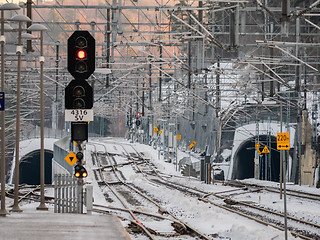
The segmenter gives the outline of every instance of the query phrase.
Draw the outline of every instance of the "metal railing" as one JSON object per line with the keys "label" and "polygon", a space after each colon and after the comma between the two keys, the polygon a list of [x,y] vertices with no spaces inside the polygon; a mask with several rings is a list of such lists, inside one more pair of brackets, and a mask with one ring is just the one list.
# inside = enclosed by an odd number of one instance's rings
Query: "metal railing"
{"label": "metal railing", "polygon": [[83,213],[83,188],[81,183],[80,185],[78,179],[68,174],[55,174],[54,177],[54,213]]}

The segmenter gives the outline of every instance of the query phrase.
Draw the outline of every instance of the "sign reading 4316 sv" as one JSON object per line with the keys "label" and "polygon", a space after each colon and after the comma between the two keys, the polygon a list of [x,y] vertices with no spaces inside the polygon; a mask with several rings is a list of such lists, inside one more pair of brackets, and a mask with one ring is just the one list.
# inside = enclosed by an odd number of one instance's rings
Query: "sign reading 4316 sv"
{"label": "sign reading 4316 sv", "polygon": [[82,121],[80,122],[92,121],[94,120],[93,115],[93,109],[66,109],[65,112],[65,121],[76,122]]}

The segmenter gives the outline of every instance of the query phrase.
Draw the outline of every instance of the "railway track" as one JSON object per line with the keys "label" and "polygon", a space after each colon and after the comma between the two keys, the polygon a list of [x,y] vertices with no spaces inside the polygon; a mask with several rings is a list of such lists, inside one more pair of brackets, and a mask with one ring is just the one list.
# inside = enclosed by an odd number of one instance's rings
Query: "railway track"
{"label": "railway track", "polygon": [[[38,193],[40,190],[40,185],[28,185],[24,186],[20,186],[19,190],[18,199],[18,203],[25,201],[29,201],[40,202],[40,194]],[[13,188],[6,190],[6,196],[13,199],[14,197],[14,188]],[[52,202],[54,198],[53,197],[45,196],[45,199],[46,203],[50,203]],[[46,188],[53,187],[52,185],[47,185]],[[10,207],[14,206],[12,205],[8,206]]]}
{"label": "railway track", "polygon": [[[171,188],[175,188],[179,190],[187,193],[191,196],[198,197],[199,200],[210,204],[215,206],[237,214],[255,221],[264,225],[273,227],[280,230],[284,231],[284,227],[282,221],[283,213],[277,210],[258,206],[254,203],[249,203],[242,201],[238,201],[232,198],[231,196],[248,193],[247,190],[241,193],[226,195],[226,192],[218,193],[211,193],[177,183],[170,181],[166,181],[154,180]],[[302,239],[320,239],[320,225],[316,223],[298,218],[290,216],[288,216],[288,221],[289,229],[292,235],[299,237]],[[217,203],[216,199],[223,200],[224,203]],[[300,227],[295,227],[298,223]]]}
{"label": "railway track", "polygon": [[[283,231],[284,227],[282,221],[283,213],[275,209],[270,209],[266,207],[260,206],[254,203],[249,203],[242,201],[237,201],[232,197],[248,193],[259,192],[264,190],[277,193],[276,189],[268,188],[258,188],[258,187],[249,189],[247,185],[243,185],[239,188],[230,190],[219,193],[212,193],[171,181],[166,178],[163,178],[158,171],[145,160],[145,167],[149,165],[150,169],[146,171],[140,168],[140,171],[147,175],[148,175],[148,180],[157,184],[161,184],[169,188],[178,190],[182,192],[187,193],[191,196],[196,197],[201,201],[211,204],[215,206],[237,214],[265,225],[270,226]],[[299,237],[302,239],[320,239],[320,225],[316,223],[292,216],[288,216],[288,221],[289,229],[292,235]],[[316,194],[310,194],[294,191],[289,192],[289,194],[294,197],[312,200],[318,199]],[[131,146],[134,150],[136,154],[130,154],[141,160],[143,156]],[[222,200],[224,203],[216,203],[217,199]],[[132,156],[130,157],[132,161]]]}
{"label": "railway track", "polygon": [[[185,235],[202,239],[212,239],[188,224],[179,219],[167,209],[163,208],[160,203],[153,199],[145,193],[130,184],[126,183],[126,178],[118,168],[128,165],[125,163],[118,163],[112,156],[107,153],[95,153],[96,160],[94,161],[99,165],[95,171],[99,173],[100,179],[99,183],[100,187],[105,186],[111,191],[113,196],[121,202],[122,208],[117,208],[109,206],[94,205],[94,211],[102,213],[109,212],[117,212],[117,215],[122,219],[126,221],[130,221],[131,229],[133,224],[136,228],[132,231],[137,232],[138,229],[143,232],[150,239],[159,239],[159,237],[174,239],[180,239],[181,236]],[[153,223],[155,218],[158,221],[164,221],[171,224],[170,230],[164,233],[159,232],[159,230],[148,227],[145,225],[150,225],[150,218]],[[137,161],[131,157],[126,160],[132,163],[136,168],[140,168],[141,161]],[[125,213],[127,215],[119,214],[119,212]],[[109,202],[111,194],[108,194]],[[148,210],[141,211],[141,208]],[[138,207],[138,205],[140,209],[133,209]],[[116,201],[113,197],[112,201]]]}
{"label": "railway track", "polygon": [[[181,183],[185,179],[162,173],[153,165],[148,157],[136,150],[134,146],[127,144],[114,143],[116,146],[106,148],[105,151],[98,151],[93,152],[94,173],[97,181],[110,204],[108,205],[94,205],[94,211],[101,213],[112,213],[117,215],[124,221],[128,222],[130,231],[135,235],[145,234],[149,239],[180,239],[185,236],[194,239],[218,239],[224,237],[217,234],[210,235],[202,233],[185,220],[183,214],[177,217],[177,213],[165,208],[163,202],[158,197],[151,195],[148,189],[132,180],[132,177],[139,173],[141,178],[156,188],[163,187],[182,193],[185,197],[217,207],[249,219],[264,225],[283,231],[283,213],[277,209],[266,205],[244,200],[247,194],[260,194],[264,192],[272,192],[278,196],[278,192],[276,188],[265,187],[239,182],[227,182],[227,190],[213,192],[211,188],[206,185],[193,184],[195,187],[190,186],[192,181]],[[289,213],[288,220],[288,228],[292,235],[305,239],[320,239],[320,225],[316,222],[312,221],[307,217],[295,217]],[[20,190],[19,201],[29,200],[38,201],[37,186]],[[305,193],[300,191],[290,191],[292,198],[313,201],[317,201],[318,195]],[[157,228],[158,223],[166,227],[162,229]],[[12,190],[8,190],[7,196],[12,196]],[[131,176],[126,174],[129,168],[132,172]]]}
{"label": "railway track", "polygon": [[[280,189],[279,187],[265,186],[243,182],[237,181],[229,181],[228,180],[227,185],[232,186],[239,188],[248,189],[254,191],[254,190],[259,191],[265,191],[279,194],[280,196]],[[306,199],[312,201],[320,201],[320,194],[317,194],[309,192],[305,192],[291,189],[287,187],[286,192],[287,195],[290,196],[302,199]]]}

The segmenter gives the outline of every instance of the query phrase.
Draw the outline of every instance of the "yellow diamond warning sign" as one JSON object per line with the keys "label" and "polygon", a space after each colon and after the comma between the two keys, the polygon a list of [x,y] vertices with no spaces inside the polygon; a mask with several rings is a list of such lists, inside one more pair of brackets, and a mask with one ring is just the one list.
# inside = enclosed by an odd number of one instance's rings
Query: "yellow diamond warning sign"
{"label": "yellow diamond warning sign", "polygon": [[262,153],[270,153],[270,152],[267,146],[266,145],[262,151]]}
{"label": "yellow diamond warning sign", "polygon": [[261,152],[261,150],[260,152],[259,147],[262,146],[258,143],[256,143],[255,146],[256,150],[259,154],[260,156]]}
{"label": "yellow diamond warning sign", "polygon": [[70,166],[73,166],[78,160],[75,154],[76,153],[70,152],[64,159],[67,161]]}

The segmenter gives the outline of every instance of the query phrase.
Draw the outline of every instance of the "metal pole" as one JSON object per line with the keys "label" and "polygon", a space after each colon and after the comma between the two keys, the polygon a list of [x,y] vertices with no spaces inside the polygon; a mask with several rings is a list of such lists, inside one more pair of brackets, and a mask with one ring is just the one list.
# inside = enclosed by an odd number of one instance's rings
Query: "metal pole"
{"label": "metal pole", "polygon": [[[191,87],[191,71],[192,67],[191,65],[192,63],[191,58],[192,48],[191,50],[192,46],[192,41],[191,43],[192,39],[188,40],[188,77],[187,88],[190,89]],[[191,18],[192,17],[188,16],[188,23],[191,24]],[[189,12],[190,14],[190,11]]]}
{"label": "metal pole", "polygon": [[[280,199],[282,199],[282,181],[283,181],[284,189],[284,216],[285,234],[285,240],[289,239],[288,238],[287,233],[287,216],[286,197],[286,165],[283,160],[283,150],[280,150]],[[280,102],[280,131],[282,134],[282,102]],[[284,167],[283,165],[284,163]],[[283,180],[282,179],[283,177]]]}
{"label": "metal pole", "polygon": [[217,59],[217,63],[218,73],[216,75],[216,117],[220,116],[219,115],[220,109],[220,97],[221,99],[220,92],[220,58]]}
{"label": "metal pole", "polygon": [[[159,84],[158,82],[159,86],[158,101],[159,102],[161,102],[162,94],[161,96],[162,92],[162,63],[161,63],[159,67]],[[159,49],[160,62],[162,62],[163,52],[162,51],[162,44],[161,46],[160,44]]]}
{"label": "metal pole", "polygon": [[43,52],[43,31],[40,31],[40,103],[41,121],[40,126],[41,130],[40,131],[41,139],[40,160],[40,175],[41,195],[41,200],[40,204],[37,208],[37,210],[48,210],[48,209],[45,204],[44,190],[45,176],[45,169],[44,148],[44,96],[43,75],[43,67],[44,63]]}
{"label": "metal pole", "polygon": [[142,107],[141,114],[143,118],[145,115],[145,90],[144,92],[145,84],[145,78],[143,78],[142,87],[143,91],[142,89]]}
{"label": "metal pole", "polygon": [[[18,61],[17,83],[17,88],[16,119],[16,140],[15,161],[15,175],[14,196],[14,204],[12,210],[14,212],[22,212],[18,204],[19,184],[19,154],[20,146],[19,148],[20,140],[20,105],[21,79],[20,81],[21,75],[21,49],[17,49]],[[22,48],[21,43],[22,22],[23,21],[19,21],[19,26],[18,47]]]}
{"label": "metal pole", "polygon": [[[107,24],[106,29],[107,27],[106,36],[106,44],[107,42],[106,49],[106,61],[107,63],[106,68],[109,69],[110,67],[109,62],[110,64],[110,38],[111,34],[110,29],[111,29],[110,26],[110,9],[107,9]],[[109,87],[109,74],[107,74],[106,77],[106,87]]]}
{"label": "metal pole", "polygon": [[59,41],[57,41],[56,48],[56,65],[55,63],[56,70],[55,75],[56,79],[55,94],[54,109],[55,115],[53,117],[52,128],[54,129],[58,129],[59,125],[58,119],[58,101],[59,97],[58,96],[58,92],[59,72]]}
{"label": "metal pole", "polygon": [[[283,170],[283,182],[284,188],[283,186],[284,194],[284,217],[285,233],[285,240],[289,239],[288,238],[288,234],[287,231],[288,233],[287,224],[287,205],[286,196],[287,198],[286,193],[286,160],[284,160],[283,163],[284,163]],[[283,156],[283,151],[281,152],[282,154]]]}
{"label": "metal pole", "polygon": [[[32,0],[27,0],[27,4],[26,2],[27,8],[27,15],[31,20],[32,18]],[[27,40],[27,53],[31,52],[33,51],[32,46],[32,40],[30,39],[31,40]],[[27,22],[27,28],[31,26],[32,23],[31,22]],[[31,34],[31,31],[28,31],[26,32]]]}
{"label": "metal pole", "polygon": [[[5,154],[5,110],[3,110],[1,114],[1,205],[0,216],[6,216],[7,212],[5,206],[5,190],[6,176],[5,169],[6,165]],[[5,75],[4,70],[5,72],[4,65],[4,43],[5,45],[4,38],[1,42],[1,91],[5,93]],[[4,10],[1,10],[1,37],[3,36],[4,37]]]}
{"label": "metal pole", "polygon": [[[282,199],[282,175],[283,159],[282,152],[280,149],[280,199]],[[282,134],[282,102],[280,102],[280,131]]]}
{"label": "metal pole", "polygon": [[152,78],[151,80],[152,74],[152,67],[151,63],[149,63],[148,74],[149,84],[148,88],[149,86],[149,111],[153,110],[152,109]]}
{"label": "metal pole", "polygon": [[191,148],[188,150],[190,150],[189,153],[190,162],[189,171],[189,181],[190,179],[190,170],[192,162],[191,159]]}

